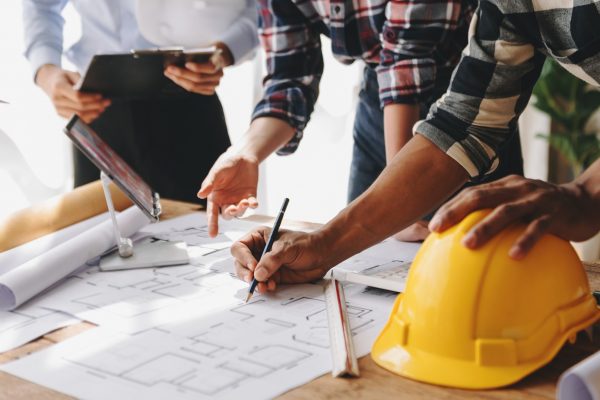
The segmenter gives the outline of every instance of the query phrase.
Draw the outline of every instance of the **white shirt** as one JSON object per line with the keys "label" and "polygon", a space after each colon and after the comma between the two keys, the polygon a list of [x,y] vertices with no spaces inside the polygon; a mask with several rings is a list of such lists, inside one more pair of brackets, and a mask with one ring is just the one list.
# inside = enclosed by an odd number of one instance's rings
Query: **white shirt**
{"label": "white shirt", "polygon": [[[81,16],[82,26],[82,35],[79,41],[65,52],[66,57],[74,64],[80,72],[85,71],[94,54],[127,52],[132,49],[141,49],[158,46],[142,36],[139,30],[135,12],[135,0],[70,0]],[[61,14],[68,0],[23,0],[23,14],[25,34],[25,55],[32,65],[34,73],[44,64],[61,65],[61,57],[63,53],[63,30],[64,20]],[[217,40],[224,42],[230,49],[236,61],[243,60],[246,55],[252,52],[258,43],[256,28],[256,12],[253,0],[249,0],[246,5],[243,15],[226,29]],[[170,0],[171,5],[183,0]],[[168,45],[182,45],[179,43],[168,43]]]}

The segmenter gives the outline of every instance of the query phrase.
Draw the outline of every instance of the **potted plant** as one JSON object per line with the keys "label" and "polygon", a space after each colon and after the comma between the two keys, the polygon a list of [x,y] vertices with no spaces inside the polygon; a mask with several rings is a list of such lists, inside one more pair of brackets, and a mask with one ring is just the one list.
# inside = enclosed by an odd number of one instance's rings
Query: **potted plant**
{"label": "potted plant", "polygon": [[[551,130],[548,135],[537,134],[537,136],[546,139],[551,147],[565,159],[571,171],[570,176],[574,177],[578,175],[600,157],[600,123],[594,120],[600,120],[600,91],[566,71],[556,62],[549,59],[544,65],[539,79],[533,91],[534,98],[533,103],[534,107],[549,115],[552,119]],[[585,260],[595,261],[600,258],[600,235],[582,245],[577,246],[581,257]]]}

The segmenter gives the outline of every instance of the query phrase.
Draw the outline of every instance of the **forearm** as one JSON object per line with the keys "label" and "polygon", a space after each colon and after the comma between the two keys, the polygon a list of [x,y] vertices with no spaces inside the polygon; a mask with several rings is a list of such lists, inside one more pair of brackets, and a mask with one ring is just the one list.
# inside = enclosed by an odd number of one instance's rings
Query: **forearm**
{"label": "forearm", "polygon": [[384,107],[384,131],[386,158],[387,164],[391,163],[395,156],[412,137],[412,128],[419,118],[419,106],[410,104],[392,104]]}
{"label": "forearm", "polygon": [[329,268],[358,252],[373,245],[408,226],[439,205],[467,181],[468,175],[461,166],[421,135],[417,135],[407,143],[369,189],[316,233],[331,251],[322,262]]}
{"label": "forearm", "polygon": [[265,160],[271,154],[276,151],[290,141],[295,136],[295,130],[291,125],[280,119],[272,117],[261,117],[255,119],[251,124],[249,130],[239,143],[235,145],[239,153],[251,157],[256,158],[259,163]]}

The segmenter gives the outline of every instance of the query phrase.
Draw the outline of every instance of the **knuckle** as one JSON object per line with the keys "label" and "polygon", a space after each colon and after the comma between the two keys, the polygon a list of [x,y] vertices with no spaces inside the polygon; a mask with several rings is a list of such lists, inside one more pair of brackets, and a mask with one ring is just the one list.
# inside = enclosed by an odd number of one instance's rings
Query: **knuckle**
{"label": "knuckle", "polygon": [[513,216],[519,207],[512,203],[507,203],[502,205],[497,208],[497,213],[499,217],[504,218],[509,218]]}
{"label": "knuckle", "polygon": [[479,224],[472,232],[476,239],[479,239],[483,237],[487,237],[491,235],[492,231],[492,226],[488,223],[482,223],[484,224]]}
{"label": "knuckle", "polygon": [[483,198],[484,194],[484,193],[481,189],[477,188],[468,188],[465,192],[464,194],[465,200],[475,205],[476,205],[480,204]]}

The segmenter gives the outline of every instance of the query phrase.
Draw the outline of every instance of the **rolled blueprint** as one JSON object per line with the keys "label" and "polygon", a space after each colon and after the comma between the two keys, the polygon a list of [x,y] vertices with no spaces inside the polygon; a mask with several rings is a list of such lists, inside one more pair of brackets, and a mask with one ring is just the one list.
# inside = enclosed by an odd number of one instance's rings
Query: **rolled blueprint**
{"label": "rolled blueprint", "polygon": [[[0,310],[12,310],[74,272],[89,260],[102,254],[111,248],[116,244],[111,221],[107,220],[74,238],[8,272],[0,277]],[[148,219],[139,208],[134,206],[121,213],[117,217],[119,228],[123,237],[129,237],[149,223]]]}
{"label": "rolled blueprint", "polygon": [[578,399],[581,400],[600,400],[600,350],[563,373],[559,380],[557,391],[557,399],[562,400]]}
{"label": "rolled blueprint", "polygon": [[[101,182],[96,181],[77,188],[72,191],[11,214],[7,219],[0,221],[0,252],[3,252],[46,235],[53,233],[59,230],[107,211],[107,207]],[[133,202],[113,184],[110,185],[113,202],[117,211],[122,211],[131,206]]]}

